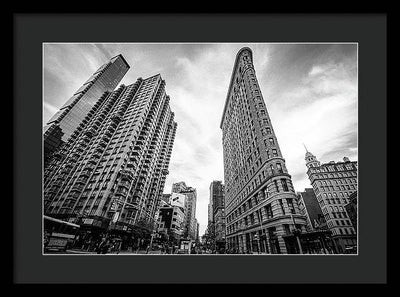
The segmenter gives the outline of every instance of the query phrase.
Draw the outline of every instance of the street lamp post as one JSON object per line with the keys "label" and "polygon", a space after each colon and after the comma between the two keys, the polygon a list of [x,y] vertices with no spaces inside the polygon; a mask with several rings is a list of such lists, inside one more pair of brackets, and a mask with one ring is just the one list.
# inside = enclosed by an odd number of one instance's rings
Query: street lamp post
{"label": "street lamp post", "polygon": [[260,239],[258,234],[257,233],[254,235],[254,239],[255,238],[257,242],[258,252],[260,255]]}
{"label": "street lamp post", "polygon": [[297,229],[294,218],[293,214],[291,214],[292,222],[293,220],[294,228],[295,228],[292,233],[293,233],[297,240],[297,241],[299,248],[299,253],[302,254],[303,254],[303,252],[301,244],[299,234],[300,236],[301,230]]}
{"label": "street lamp post", "polygon": [[[258,214],[261,230],[261,237],[263,234],[263,229],[262,218],[261,207],[257,212],[257,216]],[[265,239],[263,242],[264,246],[264,250],[265,252],[267,251]],[[266,239],[266,236],[265,237]]]}

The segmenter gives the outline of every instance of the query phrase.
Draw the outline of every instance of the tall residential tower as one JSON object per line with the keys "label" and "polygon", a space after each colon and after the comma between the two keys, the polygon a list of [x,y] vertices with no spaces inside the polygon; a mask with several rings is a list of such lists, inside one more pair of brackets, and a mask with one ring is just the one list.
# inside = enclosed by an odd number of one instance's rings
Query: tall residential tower
{"label": "tall residential tower", "polygon": [[285,237],[295,229],[305,231],[306,220],[304,216],[300,214],[295,192],[280,149],[279,144],[264,102],[254,69],[252,51],[246,47],[240,50],[236,57],[220,126],[223,136],[225,203],[228,248],[241,252],[288,253],[288,245],[297,244],[293,241],[293,237]]}
{"label": "tall residential tower", "polygon": [[103,93],[90,110],[80,126],[71,136],[66,144],[58,151],[45,171],[44,180],[44,214],[73,222],[82,219],[82,230],[90,230],[90,234],[95,237],[108,229],[130,232],[138,221],[153,223],[162,196],[177,126],[169,104],[170,99],[165,90],[165,81],[158,74],[145,79],[140,78],[134,83],[127,86],[121,84],[115,91]]}

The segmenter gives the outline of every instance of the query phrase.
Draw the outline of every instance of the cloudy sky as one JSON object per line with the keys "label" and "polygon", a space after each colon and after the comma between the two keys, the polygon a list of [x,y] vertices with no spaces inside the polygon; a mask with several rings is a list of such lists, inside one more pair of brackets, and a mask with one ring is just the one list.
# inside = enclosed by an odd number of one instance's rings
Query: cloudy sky
{"label": "cloudy sky", "polygon": [[209,200],[209,186],[212,180],[223,180],[222,134],[219,127],[235,58],[239,49],[245,46],[252,48],[256,74],[284,157],[296,191],[301,191],[310,186],[306,173],[304,144],[321,162],[340,161],[345,155],[352,160],[358,159],[357,144],[358,119],[357,44],[270,44],[264,43],[252,44],[228,43],[216,44],[146,44],[43,44],[43,125],[97,69],[102,64],[115,55],[122,54],[131,67],[121,83],[127,85],[136,81],[138,77],[145,78],[159,73],[166,82],[166,88],[178,127],[170,163],[170,170],[164,191],[169,194],[173,182],[184,181],[188,185],[196,188],[198,194],[196,216],[200,224],[200,236],[207,227],[207,207]]}

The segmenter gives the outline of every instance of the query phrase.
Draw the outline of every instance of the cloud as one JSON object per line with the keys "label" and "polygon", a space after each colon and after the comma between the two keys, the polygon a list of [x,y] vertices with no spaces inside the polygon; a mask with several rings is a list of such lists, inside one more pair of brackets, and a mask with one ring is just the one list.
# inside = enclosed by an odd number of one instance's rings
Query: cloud
{"label": "cloud", "polygon": [[358,120],[357,115],[357,107],[358,91],[356,82],[351,75],[352,67],[343,63],[334,63],[330,61],[326,63],[313,65],[309,71],[304,73],[299,83],[279,94],[270,104],[266,101],[284,158],[289,171],[292,175],[292,178],[296,191],[303,191],[305,187],[311,187],[306,174],[306,168],[304,159],[305,151],[302,143],[305,143],[309,151],[316,155],[321,162],[327,162],[331,160],[339,161],[346,155],[355,159],[357,154],[356,145]]}

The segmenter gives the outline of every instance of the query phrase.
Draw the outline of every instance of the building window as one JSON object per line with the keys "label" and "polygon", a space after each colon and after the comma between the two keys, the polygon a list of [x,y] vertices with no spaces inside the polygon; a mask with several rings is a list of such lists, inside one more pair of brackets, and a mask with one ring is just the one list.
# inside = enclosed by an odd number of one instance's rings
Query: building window
{"label": "building window", "polygon": [[281,179],[282,186],[284,191],[288,192],[289,190],[286,179]]}
{"label": "building window", "polygon": [[274,180],[275,188],[276,188],[276,192],[279,192],[279,188],[278,184],[276,180]]}
{"label": "building window", "polygon": [[289,235],[291,233],[290,228],[288,224],[283,224],[286,236],[287,235]]}
{"label": "building window", "polygon": [[279,199],[280,206],[283,214],[285,214],[285,211],[282,199]]}
{"label": "building window", "polygon": [[289,207],[291,213],[294,214],[295,214],[295,210],[293,202],[293,199],[291,198],[290,198],[286,199],[286,200],[288,204],[288,208]]}
{"label": "building window", "polygon": [[269,204],[265,206],[265,209],[267,216],[268,219],[273,218],[273,213],[271,204]]}
{"label": "building window", "polygon": [[275,143],[274,142],[274,138],[270,137],[272,138],[269,138],[269,141],[270,145],[274,145]]}
{"label": "building window", "polygon": [[250,224],[253,225],[254,225],[255,221],[254,223],[254,213],[251,213],[250,216]]}

